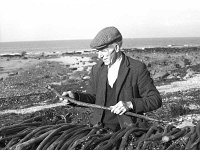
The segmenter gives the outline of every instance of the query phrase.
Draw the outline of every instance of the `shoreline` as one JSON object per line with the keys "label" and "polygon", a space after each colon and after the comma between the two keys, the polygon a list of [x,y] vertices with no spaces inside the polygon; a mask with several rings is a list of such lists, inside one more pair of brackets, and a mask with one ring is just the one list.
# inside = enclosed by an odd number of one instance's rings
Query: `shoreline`
{"label": "shoreline", "polygon": [[[61,51],[47,52],[31,52],[29,53],[25,51],[23,51],[19,53],[8,53],[0,54],[0,62],[1,60],[0,69],[0,80],[2,80],[7,77],[10,76],[17,74],[18,70],[23,70],[23,69],[41,62],[44,61],[53,61],[62,62],[67,65],[78,64],[77,67],[80,68],[83,63],[80,63],[81,60],[75,57],[81,57],[82,61],[84,62],[85,66],[90,62],[93,61],[87,58],[97,57],[97,52],[92,49],[88,49],[90,50],[74,51],[69,51],[65,52]],[[164,47],[146,48],[142,49],[132,48],[122,49],[126,54],[131,55],[137,55],[136,58],[141,60],[145,62],[146,60],[147,67],[150,60],[149,59],[148,52],[152,55],[156,54],[157,53],[161,53],[158,55],[163,55],[167,54],[169,56],[166,57],[170,57],[171,56],[167,53],[171,53],[175,54],[178,52],[182,53],[186,55],[191,52],[199,53],[200,47],[175,47],[171,46],[173,47]],[[154,57],[156,56],[152,56],[150,57]],[[158,61],[162,61],[161,59]],[[166,72],[167,74],[167,69]]]}
{"label": "shoreline", "polygon": [[[58,48],[31,48],[17,48],[13,50],[12,49],[4,51],[0,51],[0,57],[11,56],[19,56],[23,54],[24,52],[27,55],[39,55],[43,54],[48,55],[56,55],[73,54],[78,54],[87,53],[91,53],[95,51],[96,50],[87,48],[89,49],[84,48],[80,49],[71,49],[65,48],[58,50],[56,49]],[[132,50],[130,51],[139,50],[147,50],[156,49],[154,50],[163,49],[172,49],[176,48],[179,49],[196,48],[200,48],[200,44],[198,45],[175,45],[171,44],[173,45],[161,46],[152,46],[130,47],[122,47],[122,50]],[[39,50],[34,50],[37,49]]]}
{"label": "shoreline", "polygon": [[[86,48],[80,48],[76,49],[70,48],[58,48],[54,47],[40,48],[30,48],[26,47],[28,48],[0,48],[0,57],[1,57],[5,55],[21,55],[22,53],[26,53],[28,55],[37,55],[42,53],[52,55],[59,55],[67,53],[71,54],[76,53],[80,53],[91,52],[95,51],[94,49]],[[183,45],[179,45],[169,44],[170,45],[160,46],[145,46],[129,47],[131,46],[126,47],[122,47],[122,50],[127,50],[125,49],[134,50],[143,50],[152,49],[173,48],[199,48],[200,46],[200,44],[195,44],[191,45],[187,44]],[[7,50],[4,50],[5,49]]]}

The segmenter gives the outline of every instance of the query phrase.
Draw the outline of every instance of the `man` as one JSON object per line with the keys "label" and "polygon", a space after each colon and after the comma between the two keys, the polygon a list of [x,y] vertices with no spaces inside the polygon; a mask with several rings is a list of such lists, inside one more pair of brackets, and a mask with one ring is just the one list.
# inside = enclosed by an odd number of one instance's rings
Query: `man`
{"label": "man", "polygon": [[122,45],[122,36],[118,29],[114,27],[106,27],[100,31],[92,41],[90,47],[98,51],[98,55],[101,60],[97,64],[92,67],[88,88],[86,93],[75,92],[69,91],[63,93],[63,96],[68,96],[77,100],[89,103],[93,103],[104,106],[110,107],[111,111],[107,110],[95,109],[91,122],[94,124],[101,122],[105,127],[108,127],[114,131],[119,130],[120,128],[129,126],[137,123],[137,118],[124,115],[125,112],[130,111],[136,113],[143,114],[143,113],[158,109],[162,105],[162,101],[159,93],[155,86],[154,87],[153,81],[150,77],[150,74],[145,65],[145,64],[137,60],[135,60],[125,55],[120,49]]}

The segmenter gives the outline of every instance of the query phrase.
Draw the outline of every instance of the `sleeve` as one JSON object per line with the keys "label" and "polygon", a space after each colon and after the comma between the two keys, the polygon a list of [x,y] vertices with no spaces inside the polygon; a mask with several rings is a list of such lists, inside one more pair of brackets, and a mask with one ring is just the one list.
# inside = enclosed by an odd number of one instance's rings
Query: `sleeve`
{"label": "sleeve", "polygon": [[150,78],[150,73],[147,69],[145,64],[143,64],[143,65],[139,72],[138,71],[138,76],[137,81],[138,89],[140,96],[140,98],[134,98],[132,102],[133,102],[133,111],[134,109],[136,113],[143,113],[155,110],[161,107],[162,103],[162,100],[159,92],[156,88],[151,77]]}

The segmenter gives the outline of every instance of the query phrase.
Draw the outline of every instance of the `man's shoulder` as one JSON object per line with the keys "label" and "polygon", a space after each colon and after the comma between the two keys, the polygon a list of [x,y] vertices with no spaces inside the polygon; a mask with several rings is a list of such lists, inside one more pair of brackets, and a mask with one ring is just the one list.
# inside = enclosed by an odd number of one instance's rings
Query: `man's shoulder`
{"label": "man's shoulder", "polygon": [[128,56],[127,57],[127,58],[129,62],[131,68],[145,68],[146,67],[145,63],[141,62],[143,61],[137,60]]}

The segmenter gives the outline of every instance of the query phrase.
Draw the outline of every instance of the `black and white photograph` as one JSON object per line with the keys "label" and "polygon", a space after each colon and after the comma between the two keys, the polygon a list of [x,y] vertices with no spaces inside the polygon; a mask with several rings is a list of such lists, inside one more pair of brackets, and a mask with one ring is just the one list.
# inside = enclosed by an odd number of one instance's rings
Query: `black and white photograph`
{"label": "black and white photograph", "polygon": [[200,150],[200,0],[195,0],[0,0],[0,150]]}

